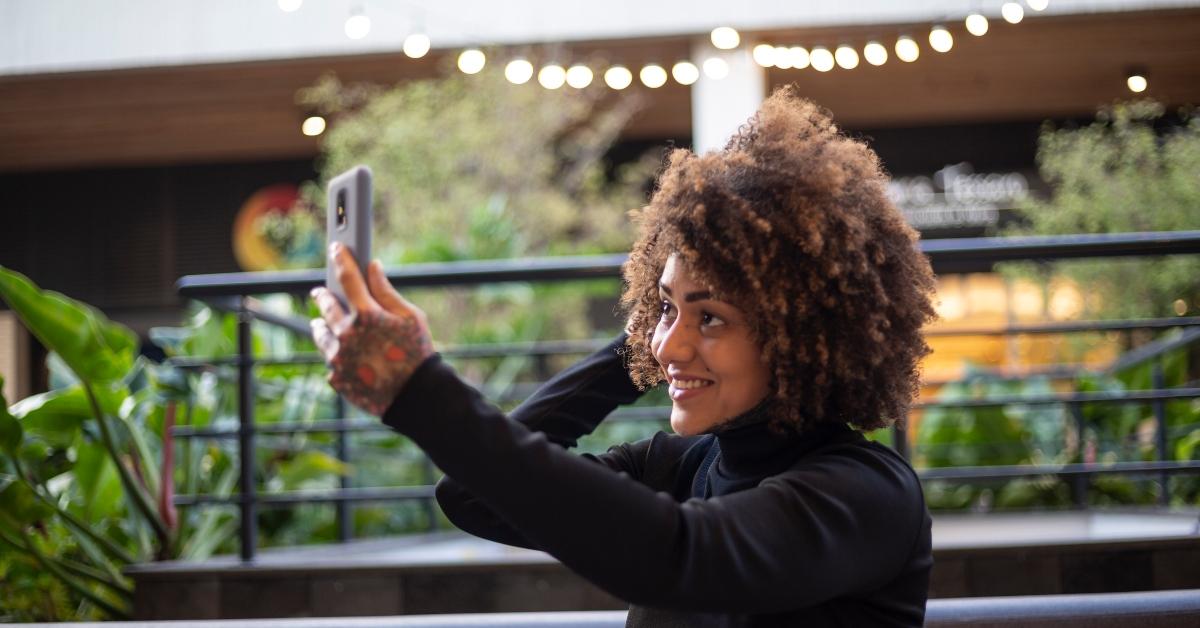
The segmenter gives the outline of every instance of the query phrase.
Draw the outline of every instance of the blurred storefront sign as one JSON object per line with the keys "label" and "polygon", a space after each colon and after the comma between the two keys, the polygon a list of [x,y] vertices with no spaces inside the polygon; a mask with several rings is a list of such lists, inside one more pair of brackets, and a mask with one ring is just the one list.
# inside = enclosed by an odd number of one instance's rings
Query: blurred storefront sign
{"label": "blurred storefront sign", "polygon": [[1013,209],[1016,204],[1028,196],[1031,188],[1027,177],[1019,172],[998,172],[976,173],[970,163],[963,162],[946,166],[929,176],[915,176],[895,177],[889,185],[889,195],[914,228],[921,229],[991,228],[1000,224],[1001,212]]}

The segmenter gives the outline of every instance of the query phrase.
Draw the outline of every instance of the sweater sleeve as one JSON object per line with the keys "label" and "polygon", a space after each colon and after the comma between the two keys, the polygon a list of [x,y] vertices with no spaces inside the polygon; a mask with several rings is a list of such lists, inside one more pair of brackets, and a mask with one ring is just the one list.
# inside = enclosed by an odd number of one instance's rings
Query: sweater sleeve
{"label": "sweater sleeve", "polygon": [[384,422],[413,439],[445,471],[525,539],[615,596],[640,605],[718,612],[777,612],[879,587],[899,574],[919,535],[924,509],[915,475],[902,464],[867,447],[853,447],[836,455],[815,455],[802,467],[768,479],[757,487],[722,497],[678,503],[667,493],[658,493],[622,472],[571,455],[542,434],[503,416],[436,356],[424,363],[384,417]]}
{"label": "sweater sleeve", "polygon": [[[631,383],[620,352],[627,336],[622,333],[609,344],[553,377],[511,413],[510,417],[531,429],[545,434],[548,440],[565,448],[576,447],[579,437],[591,433],[599,423],[619,405],[631,403],[643,394]],[[438,482],[435,494],[442,511],[459,528],[476,536],[511,545],[538,549],[499,517],[478,498],[448,474]],[[634,444],[614,448],[600,456],[583,456],[619,471],[634,473],[645,444]]]}

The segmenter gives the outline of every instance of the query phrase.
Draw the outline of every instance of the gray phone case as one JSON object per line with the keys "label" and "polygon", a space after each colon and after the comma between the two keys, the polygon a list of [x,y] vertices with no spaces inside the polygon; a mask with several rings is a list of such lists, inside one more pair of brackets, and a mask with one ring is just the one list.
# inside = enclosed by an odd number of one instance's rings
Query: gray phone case
{"label": "gray phone case", "polygon": [[[347,247],[354,256],[365,280],[367,269],[371,259],[372,203],[372,173],[369,167],[359,165],[339,175],[330,181],[327,190],[327,245],[337,241]],[[327,261],[326,286],[345,306],[347,302],[343,288],[337,278],[332,265]],[[339,225],[338,205],[339,195],[343,195],[344,221]]]}

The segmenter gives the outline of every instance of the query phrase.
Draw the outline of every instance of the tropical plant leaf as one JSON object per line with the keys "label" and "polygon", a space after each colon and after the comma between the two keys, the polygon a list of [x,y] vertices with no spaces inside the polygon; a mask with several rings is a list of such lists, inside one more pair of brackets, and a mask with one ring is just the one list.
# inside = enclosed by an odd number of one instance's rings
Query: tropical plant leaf
{"label": "tropical plant leaf", "polygon": [[0,449],[11,458],[15,458],[23,436],[22,426],[10,412],[3,394],[4,379],[0,376]]}
{"label": "tropical plant leaf", "polygon": [[106,383],[120,380],[133,365],[138,345],[136,335],[124,326],[109,320],[94,308],[56,292],[41,290],[24,275],[0,266],[0,294],[29,330],[50,350],[58,353],[78,376],[92,383]]}

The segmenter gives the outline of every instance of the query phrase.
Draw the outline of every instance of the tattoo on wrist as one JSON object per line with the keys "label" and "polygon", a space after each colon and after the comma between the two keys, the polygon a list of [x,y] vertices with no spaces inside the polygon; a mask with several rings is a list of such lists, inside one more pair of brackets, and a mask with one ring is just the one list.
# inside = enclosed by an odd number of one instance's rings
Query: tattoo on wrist
{"label": "tattoo on wrist", "polygon": [[330,384],[349,401],[373,414],[382,415],[415,371],[434,352],[427,328],[414,316],[398,316],[382,311],[358,313],[350,327],[339,334],[339,348],[331,363]]}

